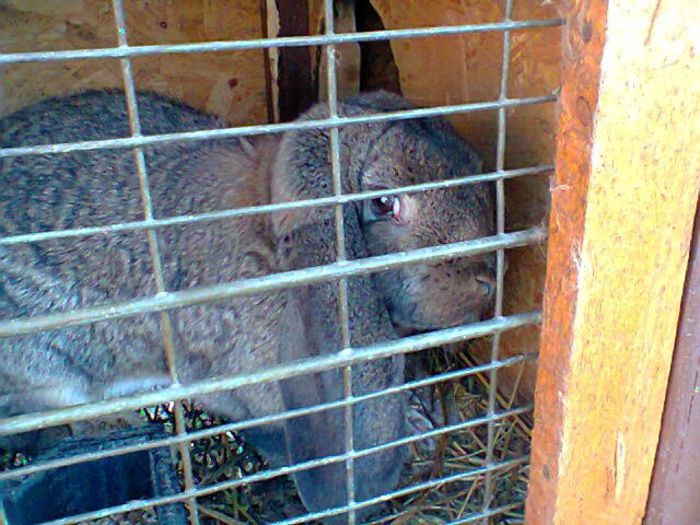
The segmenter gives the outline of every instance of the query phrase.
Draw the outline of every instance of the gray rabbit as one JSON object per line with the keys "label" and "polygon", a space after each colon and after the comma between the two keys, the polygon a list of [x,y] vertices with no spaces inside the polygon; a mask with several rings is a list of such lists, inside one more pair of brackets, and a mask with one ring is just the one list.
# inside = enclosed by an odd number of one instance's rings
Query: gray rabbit
{"label": "gray rabbit", "polygon": [[[0,417],[106,399],[170,385],[159,314],[152,314],[0,340]],[[157,145],[145,149],[154,216],[162,217],[332,195],[328,130],[289,131],[284,136]],[[180,382],[255,371],[277,364],[339,351],[341,338],[336,283],[326,283],[177,309],[170,312]],[[0,247],[0,318],[16,318],[115,302],[156,293],[146,233],[134,231]],[[158,235],[165,289],[173,291],[334,262],[336,255],[333,209],[319,207],[159,229]],[[133,153],[126,150],[101,150],[3,159],[0,175],[0,236],[99,225],[144,218]],[[494,258],[489,256],[413,266],[347,280],[351,344],[358,346],[394,339],[400,334],[452,326],[477,319],[493,298]],[[384,197],[344,206],[347,255],[353,259],[480,237],[494,233],[491,189],[481,183],[456,189]],[[481,161],[441,118],[347,126],[339,129],[344,193],[396,187],[478,173]],[[117,91],[100,91],[44,101],[0,120],[0,148],[129,136],[124,96]],[[234,421],[256,417],[343,398],[342,372],[335,370],[209,395],[200,399],[208,409]],[[249,430],[247,434],[273,465],[289,464],[345,452],[345,412],[338,408]],[[354,449],[361,450],[406,436],[406,395],[391,395],[356,404],[353,409]],[[153,94],[140,94],[138,102],[144,135],[223,127],[222,121]],[[405,447],[396,447],[355,460],[355,500],[363,501],[395,488],[405,457]],[[345,464],[336,463],[293,475],[305,507],[314,512],[346,503]],[[352,393],[359,396],[404,382],[404,357],[397,356],[353,366]],[[385,93],[364,94],[339,105],[341,115],[353,116],[411,108],[403,98]],[[329,115],[326,107],[319,104],[301,118],[314,120]]]}

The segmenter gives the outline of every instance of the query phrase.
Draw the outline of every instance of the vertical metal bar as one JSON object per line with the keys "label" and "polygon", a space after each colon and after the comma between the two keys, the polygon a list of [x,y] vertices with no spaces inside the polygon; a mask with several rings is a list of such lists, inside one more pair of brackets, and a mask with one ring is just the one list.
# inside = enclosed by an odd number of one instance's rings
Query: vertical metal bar
{"label": "vertical metal bar", "polygon": [[[503,46],[501,76],[499,95],[499,101],[506,100],[508,87],[511,55],[511,31],[507,29],[503,33]],[[503,172],[505,167],[506,137],[506,109],[502,106],[498,111],[498,128],[496,166],[496,172]],[[496,292],[494,310],[494,317],[499,318],[503,316],[504,274],[505,261],[504,250],[497,250],[497,261]],[[496,182],[496,218],[497,234],[502,235],[505,230],[504,180],[499,178]],[[488,416],[494,415],[496,410],[498,385],[498,372],[495,368],[490,373],[488,407]],[[496,421],[490,421],[487,426],[487,450],[485,465],[489,466],[493,463],[494,457]],[[488,510],[494,497],[493,476],[489,470],[485,477],[483,508],[484,512]],[[495,362],[499,359],[500,347],[500,334],[494,334],[492,338],[491,361]],[[510,22],[512,17],[513,0],[505,0],[504,15],[504,22]],[[488,518],[484,523],[488,524]]]}
{"label": "vertical metal bar", "polygon": [[[138,137],[142,136],[135,87],[130,58],[120,59],[123,77],[130,129],[132,137]],[[133,149],[136,166],[145,221],[153,219],[152,200],[144,154],[141,146]],[[166,361],[171,381],[175,385],[179,384],[179,379],[176,367],[174,343],[171,321],[169,312],[161,312],[160,321],[163,337]],[[162,261],[159,250],[157,234],[154,229],[147,229],[147,235],[157,294],[166,292],[162,266]],[[118,45],[122,48],[128,47],[126,24],[122,0],[113,0],[113,8],[118,38]],[[195,488],[188,442],[179,443],[178,448],[182,463],[185,487],[189,491]],[[184,437],[186,433],[186,428],[181,400],[174,402],[175,427],[177,435]],[[199,525],[198,505],[195,498],[190,498],[187,502],[191,525]]]}
{"label": "vertical metal bar", "polygon": [[[338,280],[338,313],[340,317],[342,352],[352,352],[349,325],[347,280],[343,278]],[[327,76],[329,117],[334,118],[338,117],[337,98],[336,55],[335,45],[326,45],[327,61]],[[332,179],[334,196],[340,196],[342,192],[342,183],[340,161],[339,132],[338,127],[331,127],[330,132]],[[343,204],[336,204],[335,211],[336,253],[338,262],[346,260],[345,232],[343,214]],[[345,451],[350,452],[354,450],[353,405],[347,405],[344,410],[345,432]],[[346,470],[346,482],[347,506],[355,504],[354,467],[354,458],[349,458],[345,460]],[[325,34],[331,36],[334,32],[334,0],[324,0]],[[352,398],[352,366],[342,368],[344,396],[347,399]],[[351,509],[348,513],[347,519],[348,525],[354,525],[356,521],[356,511]]]}

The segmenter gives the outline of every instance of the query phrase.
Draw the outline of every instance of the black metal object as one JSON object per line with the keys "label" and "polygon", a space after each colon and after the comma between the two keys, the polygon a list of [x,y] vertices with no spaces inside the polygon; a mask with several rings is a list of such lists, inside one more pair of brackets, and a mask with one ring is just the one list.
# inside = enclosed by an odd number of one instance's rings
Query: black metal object
{"label": "black metal object", "polygon": [[[153,449],[133,452],[129,454],[102,458],[95,461],[67,466],[30,475],[19,481],[9,480],[0,483],[0,494],[2,501],[0,512],[0,522],[10,525],[32,525],[123,504],[131,501],[171,495],[180,492],[169,447],[161,447]],[[35,459],[37,463],[109,450],[120,447],[134,445],[167,435],[155,425],[148,428],[115,431],[99,438],[66,440]],[[174,503],[155,508],[160,525],[183,525],[187,523],[187,517],[182,504]]]}

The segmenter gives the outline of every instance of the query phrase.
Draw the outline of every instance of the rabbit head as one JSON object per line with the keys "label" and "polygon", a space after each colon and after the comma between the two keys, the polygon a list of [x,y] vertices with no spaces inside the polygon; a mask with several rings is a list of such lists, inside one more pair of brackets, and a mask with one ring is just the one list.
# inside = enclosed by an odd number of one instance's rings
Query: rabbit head
{"label": "rabbit head", "polygon": [[[443,328],[476,319],[492,298],[494,256],[419,265],[348,280],[348,312],[351,347],[362,346],[394,338],[397,330]],[[476,174],[480,168],[479,158],[440,118],[413,121],[375,122],[339,127],[340,163],[344,193],[397,188],[407,185]],[[455,189],[396,195],[343,206],[347,258],[354,259],[477,238],[493,233],[492,195],[483,183]],[[280,360],[285,361],[337,352],[342,347],[337,283],[324,283],[290,291],[287,318],[279,348]],[[333,194],[329,130],[290,131],[282,138],[271,176],[271,200],[276,202],[325,197]],[[272,229],[277,242],[281,268],[298,269],[336,262],[335,222],[332,208],[314,208],[279,212],[272,217]],[[330,410],[287,421],[285,427],[289,460],[296,463],[344,452],[346,424],[342,410]],[[397,394],[353,404],[354,451],[395,441],[405,435],[406,398]],[[354,460],[355,501],[361,502],[392,490],[396,486],[406,453],[403,447],[393,447]],[[346,504],[346,466],[335,463],[295,474],[295,479],[305,506],[314,511]],[[340,371],[327,371],[281,382],[281,390],[286,408],[293,409],[343,398],[343,379]],[[404,360],[402,355],[355,365],[352,370],[352,394],[359,397],[403,382]],[[358,116],[413,107],[402,98],[385,92],[359,96],[339,105],[340,116]],[[301,120],[327,118],[329,108],[319,104],[304,115]]]}
{"label": "rabbit head", "polygon": [[[341,162],[349,168],[344,191],[388,190],[409,185],[470,176],[481,172],[481,159],[443,118],[426,119],[341,127]],[[381,197],[361,202],[360,222],[369,255],[379,255],[468,240],[494,234],[493,191],[487,183],[449,188]],[[374,279],[395,327],[401,331],[436,329],[476,321],[492,302],[495,286],[495,254],[414,265],[375,274]],[[414,107],[398,96],[380,92],[353,98],[340,107],[341,114],[349,116],[407,109]],[[331,187],[329,173],[326,178],[317,180],[318,188],[277,188],[280,195],[328,196]],[[326,110],[320,107],[307,114],[306,118],[323,118]],[[290,139],[282,147],[282,158],[289,153]],[[314,154],[323,156],[328,144],[322,144]],[[304,143],[309,150],[313,145],[298,138],[293,144]],[[302,174],[306,167],[296,166]]]}
{"label": "rabbit head", "polygon": [[[373,256],[468,240],[494,234],[492,192],[487,184],[475,184],[454,188],[400,194],[363,201],[362,224],[369,251]],[[462,258],[401,268],[377,274],[375,280],[395,326],[404,330],[441,328],[476,321],[493,298],[495,275],[495,257],[491,254],[472,258]],[[361,191],[392,189],[396,187],[469,176],[481,172],[481,162],[475,153],[451,128],[443,119],[432,119],[399,122],[388,128],[369,151],[361,177]],[[376,109],[397,109],[391,98],[377,97]]]}

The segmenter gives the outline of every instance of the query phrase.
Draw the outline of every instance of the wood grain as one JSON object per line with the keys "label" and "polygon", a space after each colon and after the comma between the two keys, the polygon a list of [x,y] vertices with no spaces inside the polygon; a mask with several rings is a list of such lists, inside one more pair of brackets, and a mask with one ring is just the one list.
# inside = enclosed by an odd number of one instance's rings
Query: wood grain
{"label": "wood grain", "polygon": [[700,179],[700,152],[696,146],[700,138],[700,90],[696,44],[692,38],[700,16],[691,2],[667,0],[657,9],[657,0],[574,0],[566,6],[567,28],[564,38],[564,68],[556,178],[553,192],[541,352],[536,397],[536,415],[527,516],[527,524],[636,524],[642,521],[658,438]]}
{"label": "wood grain", "polygon": [[[264,58],[263,50],[235,52],[169,55],[142,57],[132,60],[137,89],[154,91],[185,102],[191,106],[224,117],[234,125],[256,124],[268,122]],[[116,32],[110,3],[103,0],[68,0],[57,2],[42,0],[3,0],[0,4],[0,52],[13,52],[110,47],[116,45]],[[259,0],[196,0],[185,2],[173,2],[169,0],[133,0],[125,3],[129,43],[135,45],[181,43],[216,40],[260,38],[263,34]],[[119,60],[80,60],[75,61],[10,65],[0,69],[0,117],[48,97],[71,94],[80,90],[123,87]]]}

